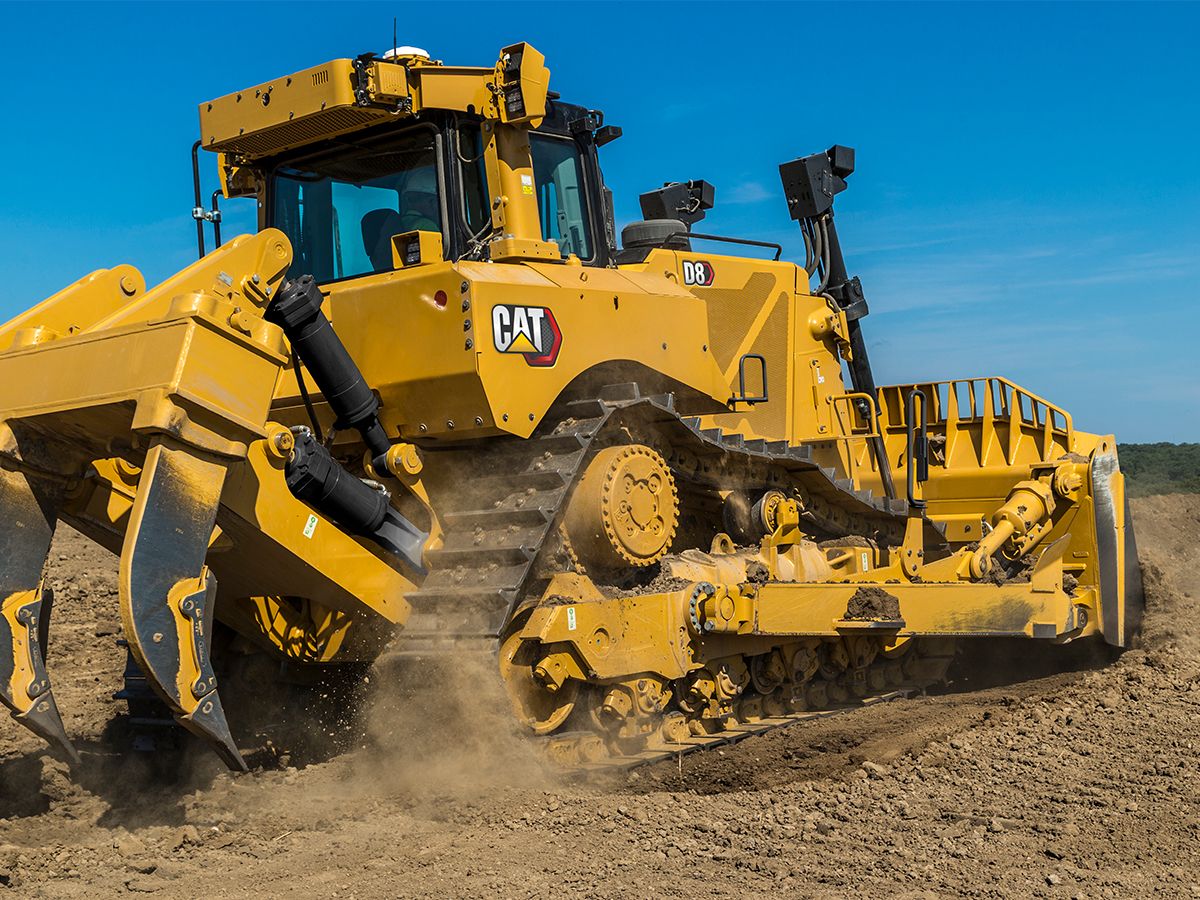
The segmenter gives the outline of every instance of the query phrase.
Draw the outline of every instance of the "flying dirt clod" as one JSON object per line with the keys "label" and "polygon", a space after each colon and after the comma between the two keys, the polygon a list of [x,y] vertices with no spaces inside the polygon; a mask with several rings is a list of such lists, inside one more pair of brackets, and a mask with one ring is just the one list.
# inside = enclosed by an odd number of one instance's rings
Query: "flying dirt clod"
{"label": "flying dirt clod", "polygon": [[[707,181],[674,181],[640,196],[644,219],[617,230],[597,151],[621,134],[599,111],[561,101],[538,51],[516,43],[488,67],[446,66],[414,48],[331,61],[203,104],[194,154],[199,260],[151,290],[129,265],[91,273],[0,328],[0,698],[18,720],[74,758],[43,659],[50,603],[41,578],[56,523],[65,522],[120,556],[120,615],[142,724],[180,726],[205,739],[233,769],[247,765],[227,723],[217,677],[221,655],[257,651],[328,678],[387,656],[499,672],[517,720],[566,766],[627,764],[928,686],[943,678],[957,642],[1009,636],[1062,644],[1093,635],[1124,648],[1136,633],[1144,600],[1114,438],[1077,431],[1068,412],[998,376],[876,386],[861,323],[869,311],[861,282],[846,269],[832,206],[855,169],[854,150],[839,145],[780,165],[783,196],[807,247],[803,266],[782,260],[778,245],[696,231],[716,193]],[[218,211],[200,198],[199,149],[215,152],[223,197],[256,199],[259,231],[221,243]],[[205,253],[205,221],[215,224],[216,249]]]}

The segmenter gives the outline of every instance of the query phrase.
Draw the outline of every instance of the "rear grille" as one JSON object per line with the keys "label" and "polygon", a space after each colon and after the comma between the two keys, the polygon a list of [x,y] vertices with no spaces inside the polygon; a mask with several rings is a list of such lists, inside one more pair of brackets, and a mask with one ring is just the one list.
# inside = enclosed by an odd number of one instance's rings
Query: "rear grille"
{"label": "rear grille", "polygon": [[[251,157],[265,156],[282,150],[338,135],[389,119],[394,118],[389,112],[378,109],[351,107],[341,107],[322,111],[313,115],[221,141],[205,144],[208,150],[235,153]],[[323,73],[314,73],[314,77]]]}

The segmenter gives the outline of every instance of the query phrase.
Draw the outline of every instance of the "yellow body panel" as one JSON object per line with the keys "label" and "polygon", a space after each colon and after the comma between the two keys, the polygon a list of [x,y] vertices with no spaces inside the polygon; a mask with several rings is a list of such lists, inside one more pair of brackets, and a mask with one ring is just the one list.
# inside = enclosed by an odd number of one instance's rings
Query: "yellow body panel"
{"label": "yellow body panel", "polygon": [[387,120],[390,114],[387,110],[376,108],[361,109],[356,106],[353,59],[337,59],[208,102],[200,106],[201,143],[206,149],[252,156],[263,150],[286,149],[309,141],[313,132],[334,136]]}
{"label": "yellow body panel", "polygon": [[30,346],[86,330],[144,292],[145,284],[140,272],[132,266],[122,265],[109,270],[99,270],[84,277],[9,321],[0,330],[0,351],[23,346]]}
{"label": "yellow body panel", "polygon": [[[422,266],[329,285],[327,310],[342,341],[384,403],[381,417],[389,432],[408,438],[462,439],[505,432],[527,437],[553,403],[576,377],[601,365],[635,363],[643,375],[658,373],[667,382],[695,393],[697,412],[722,407],[728,395],[727,383],[707,349],[708,331],[706,304],[667,278],[610,270],[547,264],[510,264],[463,263]],[[549,367],[531,367],[520,353],[498,352],[493,331],[493,309],[498,303],[551,309],[563,336],[557,361]],[[276,401],[286,421],[302,421],[295,378],[284,375]],[[599,335],[621,335],[621,340],[594,340]]]}
{"label": "yellow body panel", "polygon": [[638,268],[648,274],[661,276],[685,285],[684,265],[697,261],[707,262],[715,273],[711,284],[688,288],[707,307],[712,354],[732,398],[740,393],[739,362],[745,354],[761,354],[766,360],[767,385],[763,385],[757,365],[747,366],[746,392],[757,396],[765,392],[769,401],[754,405],[738,404],[732,412],[713,416],[708,420],[715,426],[753,438],[789,441],[795,443],[826,440],[836,435],[831,397],[844,394],[834,336],[815,337],[810,325],[814,316],[829,312],[825,299],[811,296],[796,264],[707,253],[655,250]]}

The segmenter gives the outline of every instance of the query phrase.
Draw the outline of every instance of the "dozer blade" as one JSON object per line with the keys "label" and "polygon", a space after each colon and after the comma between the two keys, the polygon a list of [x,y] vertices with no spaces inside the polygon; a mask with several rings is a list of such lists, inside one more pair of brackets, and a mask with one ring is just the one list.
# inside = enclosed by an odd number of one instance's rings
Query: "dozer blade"
{"label": "dozer blade", "polygon": [[204,564],[226,474],[224,465],[157,442],[148,452],[125,538],[120,565],[120,604],[123,627],[133,656],[152,687],[170,707],[180,725],[209,742],[231,768],[246,771],[246,765],[233,740],[219,696],[209,654],[209,636],[217,581]]}
{"label": "dozer blade", "polygon": [[72,762],[79,763],[79,756],[68,738],[52,692],[44,661],[44,651],[50,613],[50,594],[42,586],[43,570],[54,533],[56,518],[52,501],[45,491],[39,493],[25,475],[9,471],[0,471],[0,592],[0,701],[11,710],[14,719],[53,745],[62,749]]}

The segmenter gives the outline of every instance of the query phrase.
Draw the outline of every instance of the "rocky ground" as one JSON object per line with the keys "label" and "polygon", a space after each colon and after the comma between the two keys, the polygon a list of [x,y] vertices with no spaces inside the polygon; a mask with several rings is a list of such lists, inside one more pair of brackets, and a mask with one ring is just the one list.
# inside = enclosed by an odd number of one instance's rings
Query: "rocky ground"
{"label": "rocky ground", "polygon": [[786,895],[812,897],[1200,897],[1200,551],[1200,497],[1180,495],[1137,500],[1133,510],[1148,581],[1149,605],[1144,647],[1114,659],[1101,652],[1074,652],[1054,671],[1021,648],[991,658],[988,679],[960,677],[941,695],[877,706],[783,730],[602,782],[565,781],[543,771],[486,694],[460,706],[452,728],[429,708],[377,696],[382,713],[349,751],[295,770],[287,765],[234,777],[199,753],[171,778],[116,750],[112,720],[123,654],[116,646],[115,560],[71,534],[62,535],[52,560],[57,602],[49,663],[69,731],[80,739],[86,762],[75,779],[12,722],[0,721],[0,896],[69,897],[148,892],[161,896],[516,897],[576,894],[605,897]]}

